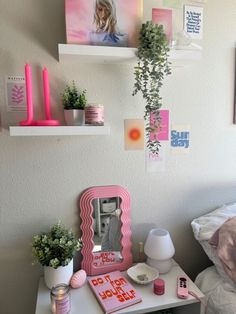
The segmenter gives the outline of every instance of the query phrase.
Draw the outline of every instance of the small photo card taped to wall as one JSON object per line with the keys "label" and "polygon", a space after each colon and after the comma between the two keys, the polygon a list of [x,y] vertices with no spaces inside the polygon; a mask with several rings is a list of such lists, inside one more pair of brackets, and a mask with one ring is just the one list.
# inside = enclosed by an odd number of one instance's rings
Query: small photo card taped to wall
{"label": "small photo card taped to wall", "polygon": [[159,111],[160,113],[160,121],[157,121],[156,115],[152,113],[151,112],[150,119],[150,125],[153,130],[150,135],[150,140],[154,140],[156,137],[158,141],[168,141],[169,139],[169,110],[165,110],[163,109]]}
{"label": "small photo card taped to wall", "polygon": [[7,111],[11,112],[16,111],[26,111],[26,103],[25,82],[25,78],[22,76],[7,76],[6,79],[6,97]]}
{"label": "small photo card taped to wall", "polygon": [[158,154],[155,154],[151,153],[147,148],[146,153],[146,170],[148,173],[161,172],[165,172],[166,168],[166,149],[165,144],[167,144],[163,142],[159,148],[159,150]]}
{"label": "small photo card taped to wall", "polygon": [[144,120],[142,119],[128,119],[124,120],[124,138],[125,150],[143,150],[144,148]]}
{"label": "small photo card taped to wall", "polygon": [[171,127],[171,149],[172,153],[187,153],[189,152],[190,144],[190,126],[188,125],[176,125]]}
{"label": "small photo card taped to wall", "polygon": [[202,39],[203,33],[203,7],[185,5],[184,8],[184,29],[187,34],[193,39]]}

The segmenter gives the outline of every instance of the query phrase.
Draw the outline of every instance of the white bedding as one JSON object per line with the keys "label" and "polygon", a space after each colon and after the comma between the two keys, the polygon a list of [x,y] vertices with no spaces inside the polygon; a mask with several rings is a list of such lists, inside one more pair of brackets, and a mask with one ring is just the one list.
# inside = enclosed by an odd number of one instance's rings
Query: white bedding
{"label": "white bedding", "polygon": [[[216,247],[211,245],[209,241],[218,229],[227,221],[232,218],[236,216],[236,203],[232,203],[230,204],[224,205],[214,210],[209,213],[194,219],[191,224],[193,230],[194,236],[200,244],[209,258],[213,263],[215,265],[218,272],[225,282],[231,285],[235,285],[235,284],[226,272],[220,259],[218,255]],[[236,310],[235,313],[236,314]]]}
{"label": "white bedding", "polygon": [[236,314],[236,286],[233,286],[224,280],[218,273],[215,266],[212,266],[207,268],[198,275],[195,281],[196,284],[199,288],[206,296],[205,303],[207,304],[206,309],[206,314]]}
{"label": "white bedding", "polygon": [[213,235],[218,228],[226,221],[230,218],[236,216],[236,203],[231,203],[233,204],[224,205],[220,207],[209,213],[199,217],[193,220],[191,224],[196,240],[201,241],[208,241]]}

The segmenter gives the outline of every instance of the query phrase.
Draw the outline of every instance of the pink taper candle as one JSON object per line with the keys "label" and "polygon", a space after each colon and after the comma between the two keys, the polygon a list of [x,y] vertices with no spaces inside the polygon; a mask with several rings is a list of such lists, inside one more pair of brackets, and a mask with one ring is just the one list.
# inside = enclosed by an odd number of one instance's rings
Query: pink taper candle
{"label": "pink taper candle", "polygon": [[26,64],[25,67],[25,71],[26,89],[27,107],[27,119],[29,122],[33,120],[33,108],[32,91],[32,79],[31,68],[29,64]]}
{"label": "pink taper candle", "polygon": [[44,94],[44,98],[45,112],[46,118],[47,120],[51,120],[50,102],[50,91],[49,84],[48,71],[46,67],[43,70],[43,78]]}

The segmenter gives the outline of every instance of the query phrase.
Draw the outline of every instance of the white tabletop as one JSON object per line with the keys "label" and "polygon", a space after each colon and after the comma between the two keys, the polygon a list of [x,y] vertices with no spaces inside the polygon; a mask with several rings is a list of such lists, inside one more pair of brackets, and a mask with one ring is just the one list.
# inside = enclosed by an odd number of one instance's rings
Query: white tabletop
{"label": "white tabletop", "polygon": [[[140,293],[142,297],[142,302],[123,309],[116,312],[118,314],[126,314],[130,313],[135,314],[140,314],[159,310],[169,308],[176,307],[198,302],[200,301],[189,295],[188,299],[179,299],[176,295],[176,289],[177,277],[183,275],[188,277],[180,267],[177,264],[172,267],[171,271],[165,274],[159,276],[165,281],[165,294],[160,296],[153,293],[153,284],[141,285],[136,284],[129,279],[129,280]],[[78,289],[71,289],[71,314],[85,313],[86,314],[103,314],[103,311],[87,283],[82,288]],[[51,314],[50,305],[50,290],[45,286],[43,277],[41,278],[39,284],[38,295],[36,309],[36,314]],[[189,290],[195,293],[201,300],[205,297],[202,293],[189,278]],[[126,272],[122,273],[126,276]]]}

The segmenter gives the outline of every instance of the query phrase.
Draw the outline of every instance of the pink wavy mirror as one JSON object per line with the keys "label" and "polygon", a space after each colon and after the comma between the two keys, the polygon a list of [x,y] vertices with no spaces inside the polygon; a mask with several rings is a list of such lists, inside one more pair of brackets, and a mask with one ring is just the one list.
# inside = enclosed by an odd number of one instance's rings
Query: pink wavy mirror
{"label": "pink wavy mirror", "polygon": [[128,191],[120,186],[114,185],[112,186],[101,186],[89,188],[83,192],[80,198],[80,210],[83,247],[81,251],[83,258],[81,267],[86,271],[88,275],[95,275],[117,270],[125,270],[132,265],[131,242],[130,213],[130,196]]}

